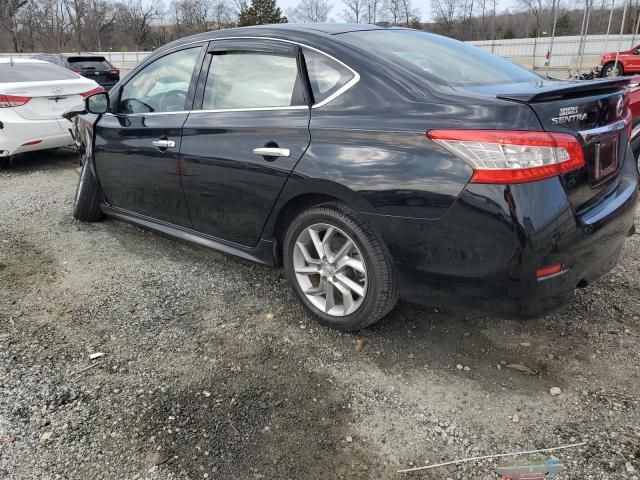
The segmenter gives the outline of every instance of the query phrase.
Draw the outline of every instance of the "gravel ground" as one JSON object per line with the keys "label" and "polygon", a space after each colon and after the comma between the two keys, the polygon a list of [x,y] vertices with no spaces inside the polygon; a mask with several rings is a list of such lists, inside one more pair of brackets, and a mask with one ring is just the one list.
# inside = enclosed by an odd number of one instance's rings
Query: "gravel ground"
{"label": "gravel ground", "polygon": [[[73,156],[59,152],[23,157],[0,175],[0,479],[178,479],[189,478],[250,479],[370,479],[403,478],[396,470],[473,455],[542,448],[586,440],[587,446],[556,453],[568,468],[561,479],[640,479],[640,234],[629,238],[616,270],[577,294],[576,301],[563,312],[536,320],[514,321],[400,304],[387,319],[355,336],[319,327],[295,300],[281,271],[255,265],[196,246],[181,243],[113,219],[90,225],[73,220],[70,209],[77,176]],[[412,479],[497,479],[495,460],[412,473]],[[527,375],[506,365],[519,363],[534,371]],[[563,393],[552,397],[550,388],[559,387]],[[95,352],[105,353],[100,359],[88,359]]]}

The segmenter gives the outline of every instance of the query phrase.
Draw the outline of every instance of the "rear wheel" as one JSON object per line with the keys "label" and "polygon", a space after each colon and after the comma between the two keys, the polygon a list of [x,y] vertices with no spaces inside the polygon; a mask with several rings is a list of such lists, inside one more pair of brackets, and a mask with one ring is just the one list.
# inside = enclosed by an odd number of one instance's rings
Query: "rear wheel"
{"label": "rear wheel", "polygon": [[327,204],[306,209],[292,222],[284,241],[284,265],[289,282],[306,308],[324,324],[333,328],[349,331],[365,328],[385,316],[397,303],[398,296],[394,268],[388,251],[381,240],[361,216],[339,204]]}
{"label": "rear wheel", "polygon": [[101,189],[89,165],[89,157],[91,150],[90,145],[87,145],[85,156],[82,160],[82,164],[81,171],[75,194],[73,208],[73,215],[76,219],[89,222],[96,222],[103,218],[104,215],[100,207],[103,196]]}
{"label": "rear wheel", "polygon": [[603,67],[602,73],[602,77],[614,77],[621,76],[625,73],[622,64],[619,62],[610,62]]}

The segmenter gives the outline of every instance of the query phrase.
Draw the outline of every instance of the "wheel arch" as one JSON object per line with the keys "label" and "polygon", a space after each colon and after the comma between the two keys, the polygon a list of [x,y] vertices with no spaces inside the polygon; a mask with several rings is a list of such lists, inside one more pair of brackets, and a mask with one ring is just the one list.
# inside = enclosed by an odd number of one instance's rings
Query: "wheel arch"
{"label": "wheel arch", "polygon": [[[293,219],[301,212],[314,206],[332,202],[340,203],[357,212],[368,211],[369,207],[366,201],[355,192],[334,182],[326,181],[314,181],[310,183],[306,180],[290,180],[271,213],[263,231],[262,238],[273,242],[274,265],[282,265],[282,243],[288,227]],[[295,184],[290,186],[289,182]]]}

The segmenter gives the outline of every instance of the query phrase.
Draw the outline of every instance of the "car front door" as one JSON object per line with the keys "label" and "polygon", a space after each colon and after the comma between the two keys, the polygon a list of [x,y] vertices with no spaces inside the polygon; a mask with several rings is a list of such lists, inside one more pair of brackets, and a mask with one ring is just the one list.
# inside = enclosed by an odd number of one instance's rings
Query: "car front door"
{"label": "car front door", "polygon": [[179,154],[182,128],[192,104],[201,63],[208,41],[200,45],[190,45],[178,50],[174,50],[152,61],[135,73],[111,98],[111,112],[103,115],[96,125],[94,152],[96,171],[107,202],[113,207],[180,226],[191,226],[180,178]]}
{"label": "car front door", "polygon": [[251,247],[257,245],[265,222],[287,178],[309,144],[310,138],[308,129],[310,113],[298,45],[272,40],[238,39],[213,41],[204,63],[198,86],[195,108],[184,124],[181,152],[183,186],[194,229],[220,239]]}

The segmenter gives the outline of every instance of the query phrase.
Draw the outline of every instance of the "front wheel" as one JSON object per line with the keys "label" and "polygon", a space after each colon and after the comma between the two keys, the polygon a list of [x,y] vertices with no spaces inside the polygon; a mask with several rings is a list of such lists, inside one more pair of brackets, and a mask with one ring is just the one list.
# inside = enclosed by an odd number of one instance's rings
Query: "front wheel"
{"label": "front wheel", "polygon": [[305,210],[290,225],[284,240],[284,265],[289,282],[305,307],[325,325],[339,330],[350,331],[362,329],[374,323],[386,315],[396,305],[398,297],[395,273],[390,255],[386,247],[378,236],[361,216],[340,204],[325,204]]}
{"label": "front wheel", "polygon": [[602,78],[622,76],[624,73],[623,65],[619,62],[610,62],[603,67],[602,74]]}
{"label": "front wheel", "polygon": [[103,213],[100,207],[103,195],[100,186],[91,169],[90,164],[89,157],[91,150],[88,144],[82,163],[81,171],[76,190],[73,207],[73,215],[76,219],[88,222],[95,222],[103,218]]}

